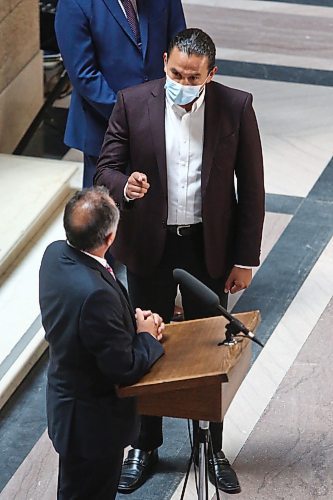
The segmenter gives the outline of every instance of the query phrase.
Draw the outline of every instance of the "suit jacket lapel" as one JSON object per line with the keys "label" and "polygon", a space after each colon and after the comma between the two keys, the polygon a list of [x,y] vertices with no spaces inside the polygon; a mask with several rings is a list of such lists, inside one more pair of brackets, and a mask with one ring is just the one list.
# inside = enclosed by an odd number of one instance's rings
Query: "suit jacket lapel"
{"label": "suit jacket lapel", "polygon": [[118,23],[135,45],[137,46],[133,31],[132,31],[128,22],[118,2],[118,0],[103,0],[106,6]]}
{"label": "suit jacket lapel", "polygon": [[154,146],[163,192],[167,197],[167,177],[166,154],[165,129],[165,93],[164,89],[165,79],[156,81],[156,85],[148,99],[148,109],[150,124],[150,128]]}
{"label": "suit jacket lapel", "polygon": [[145,0],[141,0],[137,2],[139,21],[140,33],[141,37],[142,47],[141,47],[143,59],[145,58],[147,50],[148,42],[148,24],[149,12],[149,8],[146,1]]}
{"label": "suit jacket lapel", "polygon": [[201,187],[202,198],[204,197],[212,167],[214,154],[217,142],[220,135],[220,127],[222,116],[222,110],[217,104],[214,94],[214,88],[212,84],[208,84],[206,87],[205,104],[204,129],[204,138],[202,164]]}
{"label": "suit jacket lapel", "polygon": [[126,300],[126,304],[130,313],[133,323],[135,331],[136,331],[137,326],[135,316],[134,310],[130,299],[127,291],[124,285],[117,279],[117,283],[122,293]]}
{"label": "suit jacket lapel", "polygon": [[97,266],[98,264],[98,269],[101,273],[103,278],[114,288],[116,289],[120,296],[123,303],[127,308],[132,319],[135,328],[136,330],[136,324],[135,317],[127,292],[125,288],[121,283],[120,281],[114,279],[112,275],[105,269],[105,267],[100,264],[96,261]]}

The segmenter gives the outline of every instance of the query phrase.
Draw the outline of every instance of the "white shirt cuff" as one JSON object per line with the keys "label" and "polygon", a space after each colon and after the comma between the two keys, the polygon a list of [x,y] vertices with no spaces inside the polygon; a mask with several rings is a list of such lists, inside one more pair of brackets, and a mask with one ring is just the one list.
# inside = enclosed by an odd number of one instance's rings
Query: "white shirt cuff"
{"label": "white shirt cuff", "polygon": [[247,266],[236,264],[234,264],[234,267],[236,267],[244,269],[253,269],[253,267],[251,266]]}
{"label": "white shirt cuff", "polygon": [[124,193],[123,191],[125,201],[128,202],[133,201],[132,199],[128,198],[127,194],[126,196],[126,191],[128,186],[128,182],[126,182],[124,189]]}

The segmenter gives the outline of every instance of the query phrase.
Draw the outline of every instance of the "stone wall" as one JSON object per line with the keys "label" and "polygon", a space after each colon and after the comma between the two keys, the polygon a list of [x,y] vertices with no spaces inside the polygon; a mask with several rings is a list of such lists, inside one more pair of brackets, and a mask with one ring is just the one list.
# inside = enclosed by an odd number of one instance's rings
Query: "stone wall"
{"label": "stone wall", "polygon": [[42,56],[39,46],[39,13],[38,0],[0,0],[0,153],[11,153],[15,148],[33,120],[43,103],[43,75]]}

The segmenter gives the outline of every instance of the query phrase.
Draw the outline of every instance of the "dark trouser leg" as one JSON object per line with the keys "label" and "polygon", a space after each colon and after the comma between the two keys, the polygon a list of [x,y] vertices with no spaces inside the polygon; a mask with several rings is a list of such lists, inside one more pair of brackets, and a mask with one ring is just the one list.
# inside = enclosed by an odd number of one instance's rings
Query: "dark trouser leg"
{"label": "dark trouser leg", "polygon": [[123,455],[123,449],[117,449],[111,456],[105,459],[93,460],[80,457],[59,457],[59,467],[57,497],[58,500],[110,500],[115,499],[120,475]]}
{"label": "dark trouser leg", "polygon": [[[222,449],[222,442],[223,422],[210,422],[210,430],[213,450],[214,454]],[[184,315],[186,320],[191,319],[198,319],[204,317],[203,311],[200,311],[200,307],[195,305],[192,300],[187,303],[186,295],[185,298],[183,292],[182,296],[184,311]],[[218,290],[215,289],[216,293],[220,296],[221,305],[227,308],[227,294],[218,293]],[[193,421],[193,439],[194,441],[197,434],[198,426],[198,421]],[[213,289],[212,285],[209,287]],[[209,286],[206,281],[207,286]]]}
{"label": "dark trouser leg", "polygon": [[141,418],[141,423],[140,432],[138,437],[132,444],[132,448],[139,449],[145,451],[150,451],[159,448],[163,443],[163,424],[162,417],[142,415]]}
{"label": "dark trouser leg", "polygon": [[[228,295],[224,293],[225,277],[217,280],[210,277],[206,269],[204,262],[203,245],[198,241],[195,251],[191,252],[191,257],[183,268],[192,274],[215,292],[219,296],[221,305],[226,308],[227,306]],[[185,290],[181,288],[182,300],[184,311],[184,316],[186,320],[198,319],[207,317],[207,311],[202,306],[199,301],[194,301],[192,297],[188,297]],[[222,439],[223,423],[215,422],[210,422],[210,430],[213,450],[214,454],[222,449]],[[193,421],[193,441],[197,435],[198,421]]]}
{"label": "dark trouser leg", "polygon": [[[223,422],[219,423],[214,422],[210,422],[209,428],[210,430],[212,445],[213,449],[213,453],[216,453],[222,449],[222,438],[223,426]],[[193,441],[194,443],[198,434],[199,424],[199,422],[198,421],[193,421]]]}
{"label": "dark trouser leg", "polygon": [[[173,280],[171,272],[165,272],[163,269],[151,276],[147,277],[139,277],[128,271],[127,275],[129,295],[134,308],[139,307],[142,309],[148,309],[161,315],[166,322],[169,322],[173,314],[174,304],[176,293],[176,285]],[[162,417],[141,416],[141,426],[140,433],[136,441],[132,443],[133,448],[137,448],[145,451],[149,451],[159,447],[163,444],[162,423]]]}
{"label": "dark trouser leg", "polygon": [[98,159],[98,157],[90,155],[84,154],[84,161],[83,182],[83,186],[84,188],[88,188],[93,186],[93,178],[96,172],[96,167]]}

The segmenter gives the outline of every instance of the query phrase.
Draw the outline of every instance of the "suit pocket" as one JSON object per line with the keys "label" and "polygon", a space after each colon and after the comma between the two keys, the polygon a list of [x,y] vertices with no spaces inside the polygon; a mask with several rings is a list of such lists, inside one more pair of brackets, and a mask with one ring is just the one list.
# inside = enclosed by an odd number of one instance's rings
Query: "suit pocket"
{"label": "suit pocket", "polygon": [[234,131],[230,133],[228,133],[221,137],[219,142],[222,142],[220,143],[231,141],[237,138],[238,132],[239,131]]}

